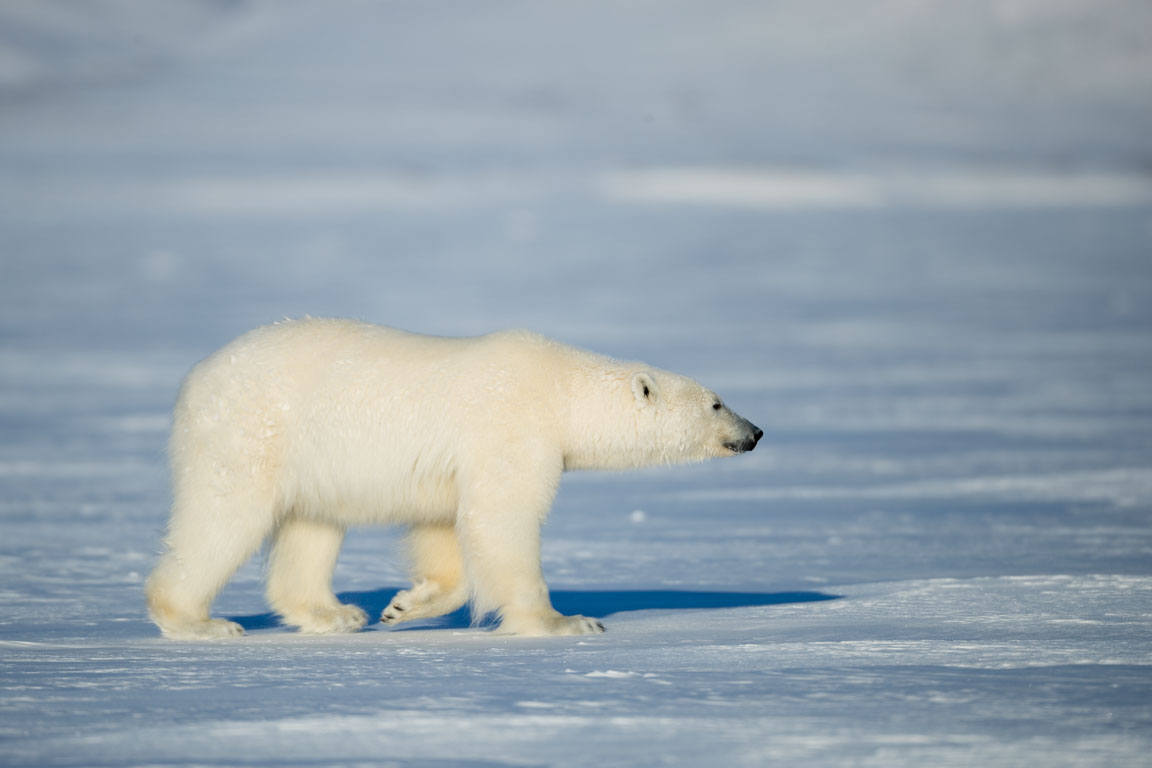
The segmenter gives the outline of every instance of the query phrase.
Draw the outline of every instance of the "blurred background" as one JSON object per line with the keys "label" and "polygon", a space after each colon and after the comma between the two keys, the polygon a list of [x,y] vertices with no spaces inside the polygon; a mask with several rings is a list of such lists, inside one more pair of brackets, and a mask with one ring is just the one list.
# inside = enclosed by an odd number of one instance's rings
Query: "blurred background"
{"label": "blurred background", "polygon": [[1148,212],[1152,197],[1152,10],[1141,0],[981,0],[965,3],[883,0],[864,8],[845,2],[516,2],[424,4],[392,2],[270,3],[221,0],[21,2],[0,2],[0,223],[3,227],[2,331],[6,349],[206,351],[247,328],[284,316],[337,313],[434,333],[463,334],[521,325],[629,355],[732,344],[750,356],[791,323],[832,335],[929,333],[949,324],[1000,332],[1071,323],[1147,323]]}
{"label": "blurred background", "polygon": [[[116,515],[146,520],[126,574],[145,570],[164,516],[163,441],[179,380],[195,361],[247,329],[288,316],[339,314],[434,334],[475,334],[515,325],[696,376],[768,432],[760,451],[745,459],[616,488],[610,479],[579,481],[560,508],[615,506],[620,520],[669,486],[682,516],[728,516],[748,534],[747,560],[716,566],[720,582],[879,577],[898,521],[927,537],[917,543],[927,573],[1052,568],[1053,558],[1085,570],[1145,569],[1152,456],[1152,9],[1144,0],[804,1],[467,2],[13,1],[0,2],[0,474],[13,556],[26,564],[44,554],[43,522],[69,520],[85,538]],[[1085,504],[1114,523],[1106,547],[1072,524],[1061,548],[1022,542],[1036,515],[1075,515]],[[768,513],[816,542],[799,563],[765,521]],[[874,556],[832,540],[850,521],[857,533],[884,532]],[[608,541],[598,569],[571,573],[621,573]]]}

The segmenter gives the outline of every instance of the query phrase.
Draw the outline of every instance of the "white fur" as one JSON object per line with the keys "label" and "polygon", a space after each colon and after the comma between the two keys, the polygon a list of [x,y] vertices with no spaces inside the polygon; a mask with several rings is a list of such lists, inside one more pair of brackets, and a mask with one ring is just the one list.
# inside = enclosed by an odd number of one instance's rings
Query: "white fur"
{"label": "white fur", "polygon": [[241,337],[197,365],[185,380],[175,410],[170,449],[174,499],[164,552],[148,582],[150,617],[170,636],[216,637],[242,634],[238,624],[209,618],[210,603],[229,578],[270,536],[272,545],[267,572],[267,600],[286,622],[312,633],[356,630],[367,621],[361,608],[339,604],[332,592],[331,577],[346,526],[371,523],[409,525],[414,587],[398,594],[382,617],[386,624],[450,612],[471,599],[476,616],[497,610],[503,631],[518,634],[581,634],[603,630],[595,620],[563,616],[552,609],[540,570],[539,533],[564,469],[617,468],[697,460],[734,453],[723,444],[746,437],[752,425],[718,404],[715,395],[686,377],[576,349],[528,332],[508,331],[475,338],[437,338],[347,320],[309,319],[263,327]]}

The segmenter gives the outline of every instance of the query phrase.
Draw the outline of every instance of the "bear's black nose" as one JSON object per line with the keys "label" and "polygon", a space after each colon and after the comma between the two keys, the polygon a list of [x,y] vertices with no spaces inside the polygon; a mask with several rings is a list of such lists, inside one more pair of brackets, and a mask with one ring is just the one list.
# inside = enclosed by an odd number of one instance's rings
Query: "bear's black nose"
{"label": "bear's black nose", "polygon": [[760,440],[764,433],[759,427],[755,427],[753,437],[753,444],[755,445]]}

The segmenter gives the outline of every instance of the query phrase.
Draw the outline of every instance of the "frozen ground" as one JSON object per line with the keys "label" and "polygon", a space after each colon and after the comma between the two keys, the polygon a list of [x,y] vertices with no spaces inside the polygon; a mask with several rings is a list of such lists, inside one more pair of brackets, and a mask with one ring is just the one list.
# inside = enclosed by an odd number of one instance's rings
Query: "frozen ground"
{"label": "frozen ground", "polygon": [[[0,765],[475,765],[1142,765],[1152,752],[1152,106],[1152,17],[1143,1],[828,2],[330,3],[118,2],[0,2]],[[260,322],[307,313],[356,316],[428,332],[464,334],[517,325],[698,376],[768,432],[755,454],[693,468],[567,477],[545,535],[545,566],[558,608],[604,617],[609,633],[588,639],[497,639],[456,616],[409,629],[310,639],[277,628],[260,597],[259,562],[245,567],[217,605],[251,630],[244,640],[200,645],[162,641],[144,618],[140,592],[165,518],[167,412],[184,371],[219,344]],[[377,614],[405,574],[393,532],[352,533],[336,576],[339,591]]]}

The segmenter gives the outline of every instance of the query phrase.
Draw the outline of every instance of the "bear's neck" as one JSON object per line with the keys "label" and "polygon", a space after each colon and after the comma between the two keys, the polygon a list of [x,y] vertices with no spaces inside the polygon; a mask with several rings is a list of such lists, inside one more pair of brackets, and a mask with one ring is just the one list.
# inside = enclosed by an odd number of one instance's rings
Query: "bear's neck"
{"label": "bear's neck", "polygon": [[656,456],[648,456],[644,446],[639,444],[638,425],[630,389],[635,366],[599,355],[577,361],[571,370],[563,397],[568,406],[565,410],[564,470],[598,469],[603,470],[628,469],[660,463]]}

